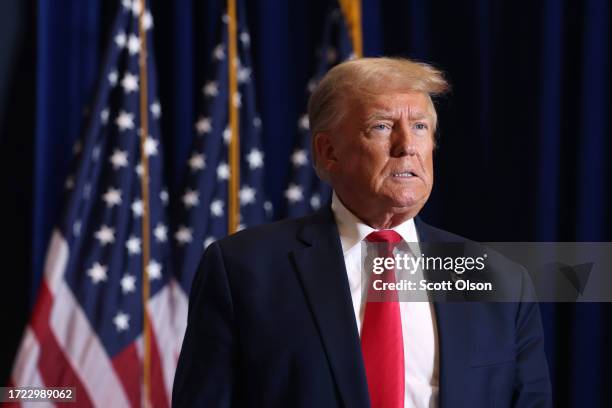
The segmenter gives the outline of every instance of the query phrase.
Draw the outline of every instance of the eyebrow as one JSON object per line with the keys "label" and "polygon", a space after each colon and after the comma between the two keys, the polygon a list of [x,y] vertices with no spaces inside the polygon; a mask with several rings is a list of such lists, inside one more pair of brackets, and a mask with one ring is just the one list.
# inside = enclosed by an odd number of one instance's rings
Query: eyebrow
{"label": "eyebrow", "polygon": [[[367,122],[383,119],[393,119],[398,116],[392,111],[378,110],[380,111],[376,111],[367,117]],[[434,120],[431,114],[418,110],[409,110],[409,120],[416,120],[427,119]]]}

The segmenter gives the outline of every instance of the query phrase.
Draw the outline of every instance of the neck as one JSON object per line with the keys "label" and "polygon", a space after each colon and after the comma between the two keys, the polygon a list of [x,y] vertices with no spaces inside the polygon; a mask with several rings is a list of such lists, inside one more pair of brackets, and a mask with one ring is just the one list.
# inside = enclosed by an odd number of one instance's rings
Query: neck
{"label": "neck", "polygon": [[347,209],[365,224],[377,230],[384,229],[390,229],[395,227],[414,217],[419,211],[408,211],[404,208],[392,207],[386,211],[382,211],[378,208],[360,208],[357,206],[349,205],[338,196],[338,198]]}
{"label": "neck", "polygon": [[408,214],[404,213],[385,213],[383,214],[374,214],[369,217],[362,217],[356,214],[357,218],[358,217],[368,225],[373,228],[378,230],[383,229],[390,229],[395,227],[403,223],[413,217]]}

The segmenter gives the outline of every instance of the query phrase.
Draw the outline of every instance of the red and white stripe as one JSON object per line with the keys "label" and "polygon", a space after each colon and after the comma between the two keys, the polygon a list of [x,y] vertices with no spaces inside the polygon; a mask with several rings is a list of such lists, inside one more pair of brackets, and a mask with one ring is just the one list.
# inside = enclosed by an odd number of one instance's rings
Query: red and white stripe
{"label": "red and white stripe", "polygon": [[[68,258],[68,246],[59,232],[54,231],[46,261],[44,278],[30,324],[26,329],[14,366],[11,380],[12,386],[67,386],[76,387],[77,406],[124,407],[137,407],[141,405],[141,374],[142,358],[141,335],[138,340],[110,360],[74,295],[63,279],[63,275]],[[151,319],[151,393],[149,399],[154,407],[169,407],[173,379],[186,322],[187,299],[178,284],[172,282],[155,295],[149,302],[148,313]],[[37,402],[36,407],[45,406]]]}
{"label": "red and white stripe", "polygon": [[156,341],[157,351],[164,351],[158,354],[160,359],[159,364],[161,368],[161,374],[163,378],[163,385],[168,396],[171,396],[173,380],[187,321],[187,304],[188,300],[180,286],[173,278],[166,286],[150,299],[148,306],[148,315],[150,316],[152,325],[152,336]]}

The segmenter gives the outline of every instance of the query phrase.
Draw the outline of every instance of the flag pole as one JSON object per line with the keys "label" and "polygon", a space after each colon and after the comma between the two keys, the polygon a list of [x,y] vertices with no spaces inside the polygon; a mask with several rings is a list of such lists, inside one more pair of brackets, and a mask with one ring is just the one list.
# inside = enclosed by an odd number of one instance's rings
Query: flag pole
{"label": "flag pole", "polygon": [[228,235],[238,230],[239,221],[239,203],[238,196],[240,181],[240,154],[239,131],[239,115],[238,108],[234,99],[238,94],[236,73],[238,56],[237,55],[237,21],[236,4],[235,0],[228,0],[228,19],[227,23],[228,35],[228,67],[229,89],[228,105],[229,113],[229,121],[231,136],[229,144],[229,158],[230,174],[228,186]]}
{"label": "flag pole", "polygon": [[358,58],[363,56],[363,46],[361,20],[361,0],[339,0],[341,8],[348,26],[349,31],[355,55]]}
{"label": "flag pole", "polygon": [[142,201],[143,205],[142,226],[142,299],[143,321],[143,384],[142,407],[150,407],[149,398],[151,386],[150,375],[151,368],[150,325],[147,310],[147,305],[150,294],[150,289],[147,271],[150,258],[150,213],[149,182],[149,163],[145,148],[145,143],[149,133],[148,112],[147,42],[144,22],[146,1],[140,0],[140,9],[138,19],[139,35],[141,46],[139,57],[139,66],[141,83],[140,88],[140,162],[142,167],[141,180]]}

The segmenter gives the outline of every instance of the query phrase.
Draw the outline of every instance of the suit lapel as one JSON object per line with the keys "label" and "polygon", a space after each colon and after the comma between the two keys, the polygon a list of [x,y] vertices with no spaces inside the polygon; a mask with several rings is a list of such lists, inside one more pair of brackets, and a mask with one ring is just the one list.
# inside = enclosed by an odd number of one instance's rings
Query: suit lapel
{"label": "suit lapel", "polygon": [[[440,298],[433,302],[434,306],[438,337],[439,369],[439,404],[440,408],[463,406],[464,400],[463,396],[465,389],[464,383],[468,377],[467,372],[468,368],[469,338],[467,330],[468,309],[470,305],[459,299],[455,302]],[[432,228],[416,217],[416,225],[420,242],[427,243],[445,243],[456,241],[455,237],[447,236],[442,231]],[[438,274],[427,278],[438,280],[446,278]]]}
{"label": "suit lapel", "polygon": [[369,407],[369,397],[359,338],[338,231],[330,208],[326,208],[312,217],[299,233],[299,239],[308,246],[292,252],[292,256],[312,313],[313,313],[334,378],[344,405],[348,407]]}

